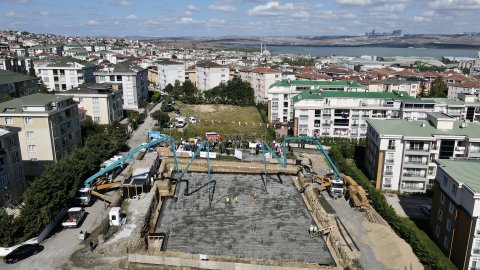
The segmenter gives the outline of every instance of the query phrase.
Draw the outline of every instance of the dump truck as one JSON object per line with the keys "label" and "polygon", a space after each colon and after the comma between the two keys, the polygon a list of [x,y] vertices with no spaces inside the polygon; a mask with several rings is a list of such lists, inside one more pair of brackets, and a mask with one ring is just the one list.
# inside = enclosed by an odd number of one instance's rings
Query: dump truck
{"label": "dump truck", "polygon": [[75,207],[68,209],[64,222],[62,222],[62,226],[65,228],[75,228],[79,226],[85,216],[85,211],[83,208],[79,207]]}

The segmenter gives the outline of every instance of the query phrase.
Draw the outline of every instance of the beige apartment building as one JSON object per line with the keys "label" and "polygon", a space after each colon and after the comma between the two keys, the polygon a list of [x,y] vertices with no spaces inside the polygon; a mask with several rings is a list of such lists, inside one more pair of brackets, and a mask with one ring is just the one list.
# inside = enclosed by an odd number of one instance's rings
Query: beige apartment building
{"label": "beige apartment building", "polygon": [[282,75],[280,71],[274,69],[268,68],[264,68],[258,67],[260,68],[248,68],[239,70],[239,74],[241,79],[249,82],[254,90],[255,101],[257,102],[268,103],[268,90],[271,85],[276,82],[282,80]]}
{"label": "beige apartment building", "polygon": [[107,83],[101,84],[93,83],[91,84],[84,84],[71,90],[58,94],[64,96],[73,96],[74,101],[78,102],[78,108],[85,110],[86,117],[99,124],[112,124],[121,121],[123,118],[123,93],[121,90],[121,84],[111,84]]}
{"label": "beige apartment building", "polygon": [[20,144],[21,154],[24,165],[26,175],[36,176],[41,174],[46,166],[74,153],[75,149],[81,145],[81,131],[79,121],[78,108],[78,104],[74,101],[72,96],[66,96],[46,94],[34,94],[0,103],[0,123],[6,126],[20,128],[18,135]]}
{"label": "beige apartment building", "polygon": [[23,165],[18,134],[20,128],[4,127],[0,127],[0,207],[7,207],[10,205],[16,205],[19,201],[26,187]]}

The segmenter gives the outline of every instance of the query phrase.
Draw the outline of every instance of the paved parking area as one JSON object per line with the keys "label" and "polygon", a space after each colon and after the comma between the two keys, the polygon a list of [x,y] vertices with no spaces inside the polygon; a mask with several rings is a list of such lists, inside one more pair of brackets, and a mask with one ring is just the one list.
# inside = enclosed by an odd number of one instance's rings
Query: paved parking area
{"label": "paved parking area", "polygon": [[430,205],[431,207],[432,202],[432,198],[426,196],[414,195],[406,195],[388,194],[384,194],[388,202],[395,210],[399,216],[408,217],[414,219],[430,219],[421,209],[421,205]]}

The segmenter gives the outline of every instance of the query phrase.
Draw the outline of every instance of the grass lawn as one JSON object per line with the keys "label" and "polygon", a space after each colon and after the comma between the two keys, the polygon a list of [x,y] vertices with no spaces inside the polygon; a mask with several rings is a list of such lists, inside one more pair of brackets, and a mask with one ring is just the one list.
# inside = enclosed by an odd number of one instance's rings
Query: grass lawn
{"label": "grass lawn", "polygon": [[[198,120],[196,124],[188,123],[186,127],[182,129],[172,128],[171,133],[174,138],[188,138],[196,136],[204,137],[205,132],[216,132],[226,139],[230,138],[234,139],[237,134],[244,139],[264,139],[266,125],[262,123],[261,117],[258,111],[255,107],[244,107],[225,105],[193,105],[177,102],[174,107],[180,110],[180,116],[187,118],[193,116]],[[162,133],[169,134],[170,129],[164,129]],[[174,112],[170,112],[169,117],[176,117]]]}
{"label": "grass lawn", "polygon": [[445,256],[441,250],[434,241],[430,238],[431,232],[429,228],[428,220],[411,220],[405,217],[405,221],[414,229],[420,240],[426,247],[429,250],[433,253],[436,254],[442,264],[447,266],[450,270],[457,270],[458,268]]}

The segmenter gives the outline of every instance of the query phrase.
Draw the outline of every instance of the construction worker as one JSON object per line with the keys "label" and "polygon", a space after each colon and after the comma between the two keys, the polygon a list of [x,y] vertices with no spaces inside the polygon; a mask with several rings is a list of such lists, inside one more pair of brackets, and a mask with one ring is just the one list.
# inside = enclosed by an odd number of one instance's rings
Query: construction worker
{"label": "construction worker", "polygon": [[238,196],[237,194],[234,198],[235,203],[237,204],[238,202]]}
{"label": "construction worker", "polygon": [[229,204],[230,202],[230,198],[227,194],[226,199],[226,204]]}
{"label": "construction worker", "polygon": [[318,233],[318,227],[316,226],[314,226],[314,234],[317,235]]}
{"label": "construction worker", "polygon": [[310,237],[312,235],[314,230],[314,226],[312,225],[310,225],[309,232]]}

